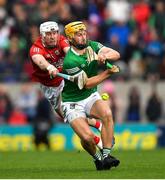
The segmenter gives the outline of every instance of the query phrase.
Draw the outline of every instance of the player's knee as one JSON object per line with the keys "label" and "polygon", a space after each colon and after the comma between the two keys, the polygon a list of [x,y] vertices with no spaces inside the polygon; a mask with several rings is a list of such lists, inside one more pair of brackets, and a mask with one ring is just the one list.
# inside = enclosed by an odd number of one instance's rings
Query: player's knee
{"label": "player's knee", "polygon": [[105,110],[103,114],[103,119],[112,119],[112,114],[111,110]]}

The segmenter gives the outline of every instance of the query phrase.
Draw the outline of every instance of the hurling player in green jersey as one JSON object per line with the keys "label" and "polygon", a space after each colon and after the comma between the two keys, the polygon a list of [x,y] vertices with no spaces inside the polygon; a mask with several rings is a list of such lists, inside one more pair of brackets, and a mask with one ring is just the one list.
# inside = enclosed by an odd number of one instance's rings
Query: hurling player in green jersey
{"label": "hurling player in green jersey", "polygon": [[[65,80],[65,85],[62,94],[62,108],[65,122],[69,122],[70,125],[77,135],[80,137],[83,148],[93,157],[97,170],[106,170],[119,165],[120,161],[114,157],[110,155],[113,144],[113,139],[114,133],[113,126],[113,120],[112,113],[110,108],[101,98],[97,90],[97,85],[114,73],[119,72],[118,67],[114,65],[111,69],[108,69],[98,74],[98,62],[106,63],[104,62],[108,59],[115,60],[119,59],[120,56],[118,52],[110,48],[104,46],[98,42],[92,41],[87,38],[87,32],[86,27],[84,23],[80,21],[76,21],[68,24],[65,27],[65,33],[68,39],[71,46],[69,50],[64,59],[63,70],[65,74],[73,75],[73,76],[81,73],[85,74],[83,81],[84,81],[84,87],[80,90],[76,83],[69,81]],[[101,153],[96,150],[96,137],[90,128],[86,121],[87,117],[95,117],[101,119],[102,121],[101,140],[102,138],[103,148]]]}

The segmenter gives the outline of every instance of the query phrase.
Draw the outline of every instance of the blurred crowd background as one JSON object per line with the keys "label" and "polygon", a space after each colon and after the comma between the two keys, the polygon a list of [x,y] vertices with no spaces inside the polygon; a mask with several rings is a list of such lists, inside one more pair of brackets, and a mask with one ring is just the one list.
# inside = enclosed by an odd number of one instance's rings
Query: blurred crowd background
{"label": "blurred crowd background", "polygon": [[[120,66],[121,72],[111,78],[112,81],[106,81],[100,88],[100,92],[107,92],[111,95],[110,102],[116,121],[120,123],[127,122],[144,122],[158,122],[164,118],[164,108],[165,100],[163,99],[165,72],[165,2],[160,0],[82,0],[0,0],[0,124],[22,125],[30,123],[37,119],[44,117],[52,122],[63,122],[57,116],[55,119],[49,104],[39,90],[31,82],[30,77],[32,70],[28,54],[30,47],[39,35],[39,27],[40,23],[50,20],[56,21],[59,24],[62,35],[64,26],[71,21],[80,20],[84,21],[87,25],[90,39],[95,40],[120,52],[121,58],[116,64]],[[130,84],[136,81],[140,82],[138,85]],[[158,89],[159,82],[161,84]],[[147,90],[150,89],[151,93]]]}

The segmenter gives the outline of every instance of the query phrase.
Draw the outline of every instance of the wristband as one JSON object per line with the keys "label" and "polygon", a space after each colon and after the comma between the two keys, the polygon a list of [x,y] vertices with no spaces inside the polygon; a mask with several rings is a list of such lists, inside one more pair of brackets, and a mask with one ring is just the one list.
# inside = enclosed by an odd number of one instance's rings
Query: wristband
{"label": "wristband", "polygon": [[51,71],[55,70],[55,67],[54,66],[50,64],[51,65],[48,65],[46,69],[49,71],[51,70]]}

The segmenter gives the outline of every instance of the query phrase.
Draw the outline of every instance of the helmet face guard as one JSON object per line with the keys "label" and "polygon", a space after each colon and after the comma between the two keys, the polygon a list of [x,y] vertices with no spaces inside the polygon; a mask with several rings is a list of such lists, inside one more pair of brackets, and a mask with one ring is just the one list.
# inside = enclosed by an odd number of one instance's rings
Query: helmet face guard
{"label": "helmet face guard", "polygon": [[59,31],[59,28],[57,23],[53,21],[49,21],[42,23],[40,26],[40,33],[44,38],[46,34],[46,32],[56,31]]}
{"label": "helmet face guard", "polygon": [[68,38],[72,39],[73,38],[75,33],[81,30],[85,30],[86,32],[86,27],[84,23],[80,21],[77,21],[70,23],[65,26],[65,33]]}

